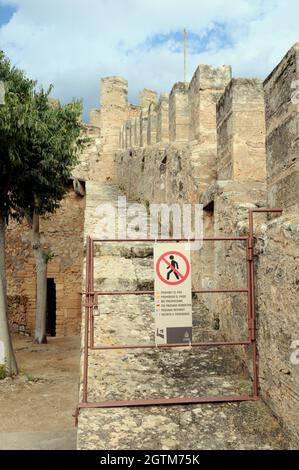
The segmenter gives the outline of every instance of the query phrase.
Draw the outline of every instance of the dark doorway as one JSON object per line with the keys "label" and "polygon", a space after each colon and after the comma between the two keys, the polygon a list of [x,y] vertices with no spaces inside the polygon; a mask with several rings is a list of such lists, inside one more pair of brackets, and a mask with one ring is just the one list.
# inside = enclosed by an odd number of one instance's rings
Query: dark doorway
{"label": "dark doorway", "polygon": [[49,278],[48,280],[47,278],[47,308],[46,329],[47,335],[54,337],[56,336],[56,288],[55,283],[53,278]]}

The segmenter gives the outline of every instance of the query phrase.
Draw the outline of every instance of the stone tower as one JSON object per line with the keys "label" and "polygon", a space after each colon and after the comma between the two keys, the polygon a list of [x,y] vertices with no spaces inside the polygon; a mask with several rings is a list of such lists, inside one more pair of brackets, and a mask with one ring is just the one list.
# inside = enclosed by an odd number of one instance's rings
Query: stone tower
{"label": "stone tower", "polygon": [[105,164],[103,179],[113,179],[114,175],[113,161],[115,152],[119,147],[119,130],[123,123],[127,119],[128,107],[128,81],[120,77],[113,76],[104,78],[101,81],[101,133],[102,155]]}

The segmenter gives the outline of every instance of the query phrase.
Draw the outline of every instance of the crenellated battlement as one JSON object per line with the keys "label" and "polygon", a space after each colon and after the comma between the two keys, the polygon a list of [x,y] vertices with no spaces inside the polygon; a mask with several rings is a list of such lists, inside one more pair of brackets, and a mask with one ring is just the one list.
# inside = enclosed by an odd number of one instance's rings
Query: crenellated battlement
{"label": "crenellated battlement", "polygon": [[[139,106],[135,107],[136,113],[133,118],[127,118],[122,124],[119,130],[119,148],[127,149],[129,145],[133,147],[145,147],[165,142],[186,142],[194,140],[200,141],[201,135],[208,132],[211,126],[211,121],[215,128],[215,113],[211,106],[216,102],[231,78],[231,66],[214,67],[207,65],[199,65],[190,83],[179,82],[175,83],[169,93],[162,93],[159,97],[155,91],[144,89],[139,93]],[[208,120],[203,116],[206,110],[209,114]],[[127,134],[133,132],[133,137]],[[128,126],[128,120],[132,122]],[[140,129],[136,134],[136,128]]]}

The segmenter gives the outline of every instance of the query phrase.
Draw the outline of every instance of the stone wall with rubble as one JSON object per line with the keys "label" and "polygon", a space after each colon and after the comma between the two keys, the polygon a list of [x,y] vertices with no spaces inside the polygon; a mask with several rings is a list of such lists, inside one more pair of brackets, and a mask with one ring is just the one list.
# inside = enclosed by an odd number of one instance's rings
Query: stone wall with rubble
{"label": "stone wall with rubble", "polygon": [[[260,361],[260,384],[262,396],[283,423],[293,441],[298,444],[299,412],[299,367],[291,362],[292,344],[299,339],[298,314],[298,187],[298,144],[299,140],[298,101],[294,103],[294,84],[299,76],[298,43],[288,53],[264,83],[257,79],[231,79],[231,69],[226,66],[219,68],[199,66],[189,85],[176,83],[169,95],[163,94],[159,99],[153,93],[147,109],[143,106],[139,116],[140,134],[132,140],[130,123],[124,123],[120,130],[120,148],[115,155],[116,180],[129,198],[146,203],[201,202],[204,207],[204,236],[229,235],[248,235],[248,209],[262,207],[280,207],[285,210],[282,216],[273,218],[260,214],[255,215],[256,255],[256,295],[258,346]],[[193,255],[193,284],[199,287],[246,287],[246,252],[241,242],[233,243],[226,242],[226,246],[218,243],[202,250],[199,255]],[[246,298],[240,294],[215,296],[203,296],[203,311],[209,316],[210,327],[219,328],[224,336],[232,339],[245,338],[247,321]],[[250,370],[252,366],[249,357],[242,350],[239,355]],[[148,135],[147,141],[141,134]]]}
{"label": "stone wall with rubble", "polygon": [[[259,356],[259,379],[262,396],[285,426],[294,442],[298,447],[298,434],[299,380],[298,365],[291,362],[292,343],[298,339],[298,261],[299,253],[298,244],[299,216],[294,212],[272,220],[262,214],[255,215],[255,260],[256,282],[257,341]],[[264,193],[263,188],[251,190],[234,185],[218,186],[218,193],[214,195],[214,233],[226,235],[248,235],[248,208],[252,208],[264,206]],[[226,295],[222,294],[212,298],[210,305],[210,313],[218,324],[223,335],[232,340],[247,340],[247,306],[245,294]],[[213,287],[246,287],[246,253],[244,243],[238,242],[225,242],[225,252],[222,245],[216,244],[214,256],[214,272]],[[252,373],[252,358],[243,351],[236,350]]]}
{"label": "stone wall with rubble", "polygon": [[[243,235],[248,233],[247,208],[267,207],[284,209],[282,216],[258,214],[254,215],[256,243],[255,247],[257,330],[259,358],[259,377],[262,396],[280,418],[290,434],[291,439],[298,447],[299,437],[299,370],[296,362],[291,360],[292,348],[299,336],[298,307],[298,282],[299,236],[298,196],[299,180],[298,174],[299,138],[299,100],[293,100],[294,87],[299,75],[299,47],[297,43],[286,55],[263,84],[263,96],[260,84],[254,83],[255,93],[252,97],[252,82],[246,93],[240,93],[246,82],[238,80],[229,87],[217,105],[218,169],[218,183],[204,194],[202,201],[205,205],[214,201],[214,233]],[[220,296],[212,307],[212,311],[219,314],[219,322],[224,335],[236,338],[244,337],[246,321],[246,301],[236,294],[229,300]],[[215,251],[215,282],[221,282],[225,287],[246,280],[245,263],[236,262],[237,257],[244,256],[244,250],[237,244],[229,246],[226,252],[220,249]],[[233,174],[233,183],[225,181],[227,168],[239,170]],[[250,164],[253,150],[258,158],[253,168]],[[265,103],[265,120],[261,119],[262,107],[262,96]],[[245,159],[240,171],[240,145]],[[263,178],[264,171],[263,154],[265,154],[266,178]],[[246,141],[249,150],[244,149],[241,141]],[[253,174],[259,175],[260,182],[254,181]],[[250,369],[250,358],[243,356]],[[264,151],[262,143],[263,138],[265,142]],[[225,264],[230,259],[229,266]]]}
{"label": "stone wall with rubble", "polygon": [[27,323],[27,306],[28,298],[23,295],[8,295],[7,301],[8,305],[8,315],[10,331],[15,333],[19,333],[23,335],[28,335],[30,334]]}
{"label": "stone wall with rubble", "polygon": [[[81,303],[83,248],[84,243],[83,233],[85,198],[77,193],[70,187],[66,196],[57,212],[49,217],[41,219],[40,229],[44,247],[50,250],[53,256],[48,265],[48,278],[54,279],[56,290],[56,336],[74,335],[80,331],[81,323]],[[11,220],[7,232],[7,240],[6,259],[9,321],[12,330],[28,334],[34,334],[35,320],[36,286],[35,265],[31,245],[31,233],[26,223],[17,224]]]}
{"label": "stone wall with rubble", "polygon": [[260,333],[260,343],[264,341],[268,347],[260,350],[261,371],[261,380],[265,395],[271,404],[284,418],[288,426],[299,441],[299,365],[289,359],[294,350],[290,349],[299,336],[298,308],[299,260],[299,121],[299,42],[286,55],[266,80],[264,84],[266,107],[266,138],[268,189],[267,198],[269,207],[277,206],[285,210],[281,218],[268,222],[265,239],[257,247],[260,254],[257,259],[257,298],[259,303]]}

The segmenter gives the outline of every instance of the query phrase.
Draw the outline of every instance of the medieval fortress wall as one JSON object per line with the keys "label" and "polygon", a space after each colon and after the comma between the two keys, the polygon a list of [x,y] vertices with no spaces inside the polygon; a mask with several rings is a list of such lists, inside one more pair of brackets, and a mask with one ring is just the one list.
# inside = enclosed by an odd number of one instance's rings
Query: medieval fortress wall
{"label": "medieval fortress wall", "polygon": [[[299,79],[299,43],[296,43],[264,82],[257,79],[233,78],[230,66],[215,67],[199,65],[190,83],[176,83],[170,92],[161,95],[146,89],[141,92],[139,107],[128,104],[128,82],[119,76],[102,79],[102,93],[101,108],[92,110],[90,124],[86,129],[87,134],[93,137],[93,141],[82,157],[78,172],[93,181],[111,181],[121,187],[129,199],[148,203],[202,203],[204,207],[204,230],[206,236],[248,234],[248,208],[279,207],[285,212],[278,217],[255,214],[256,256],[256,290],[258,345],[260,361],[260,382],[262,396],[283,423],[292,436],[298,439],[299,419],[299,367],[291,358],[293,341],[299,340],[298,314],[299,198],[299,99],[294,98],[294,88]],[[242,287],[245,281],[244,247],[238,244],[226,244],[215,244],[194,255],[193,274],[195,285],[199,287]],[[202,296],[211,325],[218,327],[225,338],[234,340],[242,337],[246,308],[244,297],[238,294],[230,295],[222,294],[217,297]],[[240,352],[244,362],[250,367],[247,357]]]}
{"label": "medieval fortress wall", "polygon": [[[90,122],[83,130],[90,142],[82,154],[72,177],[82,182],[82,191],[78,191],[71,181],[67,196],[58,212],[41,223],[43,242],[54,255],[48,266],[48,277],[54,280],[56,288],[56,336],[74,334],[80,329],[81,315],[82,267],[85,263],[84,241],[88,235],[92,236],[99,220],[97,209],[101,202],[116,202],[121,189],[129,201],[139,201],[147,206],[151,203],[202,203],[204,208],[204,233],[206,237],[248,235],[248,208],[283,208],[283,215],[268,216],[255,213],[255,251],[257,326],[261,394],[288,432],[294,447],[299,447],[299,367],[295,347],[299,340],[298,312],[299,200],[299,43],[296,43],[264,82],[258,79],[232,78],[231,66],[214,67],[199,64],[190,83],[176,83],[170,92],[161,94],[144,88],[140,93],[138,106],[128,103],[128,82],[120,77],[108,77],[101,80],[101,108],[91,110]],[[31,254],[29,229],[24,225],[10,224],[7,239],[7,263],[10,321],[13,329],[30,334],[34,332],[36,300],[34,264]],[[210,289],[246,286],[246,253],[242,242],[204,244],[202,249],[192,255],[193,287]],[[200,295],[195,301],[197,311],[194,320],[205,326],[205,331],[209,336],[220,335],[227,340],[244,340],[246,324],[246,302],[243,294]],[[98,276],[105,281],[108,274],[122,282],[122,275],[130,283],[152,283],[151,259],[122,259],[123,265],[105,265]],[[88,419],[93,417],[93,409],[82,418],[81,435],[88,429],[92,432]],[[95,361],[90,363],[91,383],[97,376],[100,368]],[[241,349],[236,352],[250,372],[251,361]],[[125,337],[128,329],[125,316],[120,323]],[[101,423],[95,412],[95,422]],[[127,312],[128,304],[121,311]]]}

